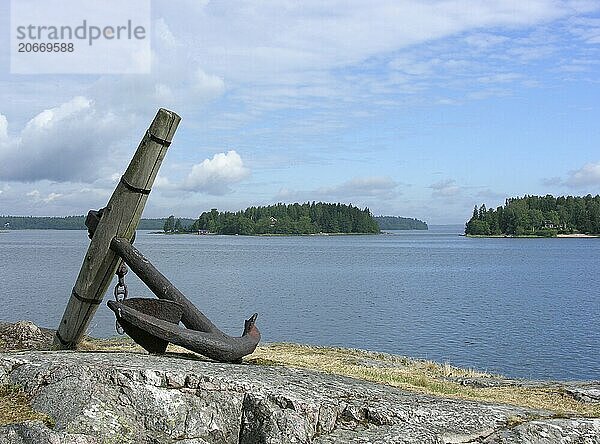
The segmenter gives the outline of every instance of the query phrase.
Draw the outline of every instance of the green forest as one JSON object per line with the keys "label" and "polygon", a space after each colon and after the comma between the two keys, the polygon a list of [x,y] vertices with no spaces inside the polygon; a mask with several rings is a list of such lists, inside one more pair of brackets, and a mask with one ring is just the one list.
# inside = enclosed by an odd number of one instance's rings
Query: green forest
{"label": "green forest", "polygon": [[428,230],[428,224],[420,220],[412,218],[399,217],[391,216],[376,216],[375,219],[379,226],[381,230]]}
{"label": "green forest", "polygon": [[[85,216],[50,217],[22,216],[0,216],[0,230],[5,229],[19,230],[28,229],[45,229],[68,230],[86,230],[85,223]],[[154,219],[142,219],[137,229],[144,230],[162,230],[165,222],[165,218],[158,218]],[[190,225],[195,221],[192,219],[181,219],[180,223]]]}
{"label": "green forest", "polygon": [[573,196],[565,196],[555,197],[551,195],[541,196],[526,196],[507,199],[504,205],[493,209],[487,209],[484,203],[479,208],[475,206],[471,219],[466,223],[465,234],[470,235],[497,235],[553,237],[559,234],[570,234],[574,233],[591,234],[600,234],[600,195],[593,196],[589,194],[583,197]]}
{"label": "green forest", "polygon": [[[360,209],[351,205],[332,203],[308,203],[280,204],[268,206],[251,207],[239,212],[220,212],[215,209],[204,213],[197,219],[169,217],[165,218],[142,219],[138,227],[141,230],[162,230],[167,233],[186,233],[202,231],[207,233],[226,234],[305,234],[328,233],[378,233],[382,230],[428,230],[427,224],[417,219],[391,216],[373,216],[368,208]],[[54,229],[59,230],[85,230],[85,216],[48,217],[30,216],[0,216],[0,230]]]}
{"label": "green forest", "polygon": [[360,209],[351,205],[327,203],[312,203],[279,204],[267,206],[250,207],[242,211],[234,212],[220,212],[216,209],[203,213],[191,226],[187,227],[172,216],[167,219],[164,228],[165,232],[178,231],[190,231],[194,232],[203,231],[208,233],[249,235],[262,234],[299,234],[334,233],[379,233],[380,229],[368,208]]}
{"label": "green forest", "polygon": [[85,216],[50,217],[16,216],[0,216],[0,229],[12,229],[16,230],[27,229],[47,229],[70,230],[82,230],[87,228],[84,226]]}

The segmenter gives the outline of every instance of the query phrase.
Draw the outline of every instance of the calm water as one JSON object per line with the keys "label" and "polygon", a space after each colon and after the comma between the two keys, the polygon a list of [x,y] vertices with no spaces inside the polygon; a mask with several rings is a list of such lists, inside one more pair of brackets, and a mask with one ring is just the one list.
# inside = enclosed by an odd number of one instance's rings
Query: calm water
{"label": "calm water", "polygon": [[[461,226],[434,227],[428,232],[399,232],[378,236],[300,237],[163,236],[139,232],[135,245],[224,331],[240,335],[244,319],[257,310],[264,341],[284,341],[363,348],[419,357],[515,376],[548,379],[600,379],[600,239],[469,239],[458,236]],[[0,320],[28,319],[53,329],[59,322],[89,242],[84,231],[17,231],[0,234],[0,298],[2,305]],[[94,318],[90,333],[99,336],[113,336],[114,318],[104,303]],[[127,276],[131,296],[150,296],[150,292],[131,272]]]}

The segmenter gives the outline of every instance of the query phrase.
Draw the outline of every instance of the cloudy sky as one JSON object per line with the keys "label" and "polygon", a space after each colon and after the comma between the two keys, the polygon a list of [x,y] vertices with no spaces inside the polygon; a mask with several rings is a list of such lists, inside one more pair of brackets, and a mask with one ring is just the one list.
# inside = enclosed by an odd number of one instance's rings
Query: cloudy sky
{"label": "cloudy sky", "polygon": [[73,215],[104,206],[158,106],[174,110],[183,118],[146,208],[145,217],[173,215],[195,217],[212,207],[233,211],[253,205],[314,200],[366,205],[376,214],[416,217],[433,224],[465,222],[475,204],[500,205],[506,197],[527,194],[597,194],[600,190],[600,1],[503,0],[387,1],[152,1],[152,74],[132,75],[11,75],[9,59],[9,1],[0,2],[0,215]]}

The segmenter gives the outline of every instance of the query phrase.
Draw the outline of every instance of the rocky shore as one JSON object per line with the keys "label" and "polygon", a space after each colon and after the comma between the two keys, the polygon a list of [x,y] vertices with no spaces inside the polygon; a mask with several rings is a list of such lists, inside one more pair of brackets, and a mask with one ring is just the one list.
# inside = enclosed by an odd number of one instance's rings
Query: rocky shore
{"label": "rocky shore", "polygon": [[[190,355],[173,353],[163,356],[156,356],[135,352],[56,352],[39,350],[47,346],[51,331],[40,329],[30,323],[0,324],[0,377],[0,384],[23,392],[37,418],[0,423],[0,443],[173,443],[194,444],[217,443],[594,443],[600,443],[600,418],[562,415],[558,418],[555,412],[511,405],[449,398],[418,393],[371,382],[304,369],[248,363],[233,365],[210,362]],[[566,397],[578,398],[575,402],[596,404],[600,401],[600,385],[584,384],[563,390]],[[8,409],[12,399],[3,399],[1,408]]]}

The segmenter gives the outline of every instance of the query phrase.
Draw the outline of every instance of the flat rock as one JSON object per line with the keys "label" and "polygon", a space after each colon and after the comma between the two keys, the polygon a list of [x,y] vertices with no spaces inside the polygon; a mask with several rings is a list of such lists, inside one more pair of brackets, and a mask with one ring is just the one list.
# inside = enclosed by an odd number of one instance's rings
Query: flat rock
{"label": "flat rock", "polygon": [[229,443],[452,443],[478,442],[499,443],[600,443],[600,419],[551,420],[548,413],[515,407],[441,398],[413,393],[383,385],[301,369],[243,364],[223,364],[192,359],[178,355],[155,356],[138,353],[60,352],[29,351],[0,354],[0,383],[19,384],[30,397],[33,408],[52,417],[57,422],[53,430],[38,421],[0,427],[0,443],[182,443],[186,444]]}
{"label": "flat rock", "polygon": [[564,391],[575,399],[582,402],[595,403],[600,403],[600,383],[581,383],[578,385],[567,386]]}
{"label": "flat rock", "polygon": [[498,431],[482,442],[489,444],[519,443],[528,444],[550,444],[554,443],[569,444],[584,444],[600,442],[600,419],[552,419],[528,421],[513,428]]}

